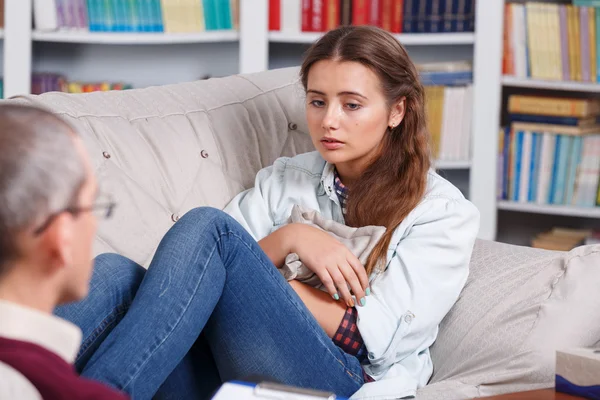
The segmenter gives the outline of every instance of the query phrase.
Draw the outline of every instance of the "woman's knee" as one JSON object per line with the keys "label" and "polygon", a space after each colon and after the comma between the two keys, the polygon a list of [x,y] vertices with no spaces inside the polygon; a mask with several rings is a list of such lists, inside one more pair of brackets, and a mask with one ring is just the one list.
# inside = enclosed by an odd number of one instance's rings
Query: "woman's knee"
{"label": "woman's knee", "polygon": [[126,288],[138,287],[145,275],[146,269],[132,260],[116,253],[104,253],[97,256],[94,260],[94,269],[92,281],[108,283]]}

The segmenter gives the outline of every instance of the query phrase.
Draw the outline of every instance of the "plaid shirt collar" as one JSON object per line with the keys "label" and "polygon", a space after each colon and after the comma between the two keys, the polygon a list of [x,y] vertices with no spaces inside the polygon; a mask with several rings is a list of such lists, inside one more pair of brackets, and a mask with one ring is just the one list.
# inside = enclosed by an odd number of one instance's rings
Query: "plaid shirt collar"
{"label": "plaid shirt collar", "polygon": [[335,192],[339,200],[342,209],[342,213],[346,216],[346,206],[348,199],[348,189],[342,182],[336,169],[334,169],[334,184]]}

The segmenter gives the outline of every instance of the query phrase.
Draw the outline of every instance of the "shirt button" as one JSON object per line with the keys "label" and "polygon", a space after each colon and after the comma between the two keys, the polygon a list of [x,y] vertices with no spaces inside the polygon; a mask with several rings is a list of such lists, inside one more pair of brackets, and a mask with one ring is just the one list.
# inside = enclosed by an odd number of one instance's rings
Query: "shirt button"
{"label": "shirt button", "polygon": [[176,214],[172,214],[171,218],[173,222],[177,222],[179,220],[179,216]]}
{"label": "shirt button", "polygon": [[296,130],[297,128],[297,124],[292,122],[291,121],[288,125],[288,128],[291,130]]}
{"label": "shirt button", "polygon": [[111,156],[108,152],[104,151],[102,154],[104,158],[109,159],[111,158]]}
{"label": "shirt button", "polygon": [[407,323],[411,323],[413,319],[414,316],[411,314],[404,316],[404,321]]}
{"label": "shirt button", "polygon": [[202,150],[200,153],[201,157],[204,158],[208,158],[209,155],[208,154],[205,150]]}
{"label": "shirt button", "polygon": [[368,354],[368,358],[370,359],[374,359],[375,357],[374,353],[370,352]]}

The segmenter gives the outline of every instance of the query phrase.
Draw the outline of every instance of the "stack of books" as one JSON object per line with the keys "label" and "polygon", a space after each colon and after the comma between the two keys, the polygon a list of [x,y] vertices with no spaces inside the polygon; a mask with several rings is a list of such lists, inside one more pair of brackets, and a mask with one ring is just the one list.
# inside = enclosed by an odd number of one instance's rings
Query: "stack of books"
{"label": "stack of books", "polygon": [[427,33],[474,32],[474,14],[475,0],[269,0],[269,31],[283,31],[295,33],[299,31],[308,32],[324,32],[335,28],[340,25],[370,25],[377,26],[394,33]]}
{"label": "stack of books", "polygon": [[587,207],[600,206],[600,99],[559,98],[513,95],[509,97],[508,106],[510,125],[501,130],[499,164],[499,198],[516,202]]}
{"label": "stack of books", "polygon": [[84,82],[68,81],[63,75],[48,73],[33,74],[31,90],[32,94],[40,94],[55,91],[69,93],[84,93],[98,91],[120,90],[131,89],[132,87],[130,84],[102,82]]}
{"label": "stack of books", "polygon": [[467,62],[453,62],[451,63],[435,63],[418,65],[421,80],[425,87],[426,109],[428,128],[431,136],[432,156],[438,161],[470,161],[471,124],[473,104],[472,75],[472,65]]}
{"label": "stack of books", "polygon": [[525,4],[507,3],[505,13],[503,73],[523,78],[529,77],[534,79],[591,82],[600,82],[600,2],[596,0],[575,0],[576,5],[529,2]]}
{"label": "stack of books", "polygon": [[238,16],[239,0],[34,0],[34,19],[35,29],[39,31],[73,30],[74,29],[93,32],[152,32],[185,33],[213,30],[226,30],[237,29],[239,21]]}
{"label": "stack of books", "polygon": [[569,251],[578,246],[596,244],[600,243],[600,232],[596,232],[591,230],[582,230],[556,227],[549,231],[541,233],[534,237],[531,242],[532,247],[550,250],[565,251]]}

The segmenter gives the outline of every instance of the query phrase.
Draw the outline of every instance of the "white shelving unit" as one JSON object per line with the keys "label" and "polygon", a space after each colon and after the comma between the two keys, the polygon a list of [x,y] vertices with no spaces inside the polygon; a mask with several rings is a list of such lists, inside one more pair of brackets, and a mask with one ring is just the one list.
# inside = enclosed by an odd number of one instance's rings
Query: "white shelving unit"
{"label": "white shelving unit", "polygon": [[175,44],[200,43],[229,42],[234,42],[239,40],[239,33],[236,31],[211,31],[196,33],[167,34],[163,33],[111,33],[79,31],[75,30],[71,31],[45,32],[32,31],[32,40],[39,42],[68,43],[91,44],[140,45]]}
{"label": "white shelving unit", "polygon": [[[320,37],[321,33],[292,33],[268,32],[268,0],[240,0],[240,32],[206,32],[194,34],[121,33],[93,33],[77,31],[39,32],[31,30],[32,0],[5,0],[6,30],[4,45],[4,64],[5,96],[29,93],[32,71],[67,72],[69,79],[80,80],[91,79],[122,80],[144,74],[142,84],[150,84],[150,79],[156,79],[155,84],[198,79],[196,71],[216,71],[217,76],[238,73],[249,73],[298,64],[304,49]],[[418,62],[473,60],[474,68],[472,159],[456,162],[437,161],[436,168],[463,176],[470,198],[481,211],[481,227],[479,237],[494,240],[496,233],[496,162],[501,86],[502,25],[504,4],[503,0],[485,0],[485,7],[476,7],[476,33],[424,34],[398,34],[397,39],[406,46],[412,58]],[[116,69],[125,77],[101,74],[113,73]],[[153,63],[160,64],[152,70]]]}
{"label": "white shelving unit", "polygon": [[519,212],[539,214],[554,215],[577,217],[600,219],[600,207],[579,207],[560,205],[544,205],[506,201],[498,201],[498,209],[503,210],[507,210]]}
{"label": "white shelving unit", "polygon": [[512,76],[505,76],[502,77],[503,86],[553,90],[564,91],[583,92],[600,93],[600,83],[577,82],[565,81],[552,81],[538,80],[526,78],[520,78]]}

